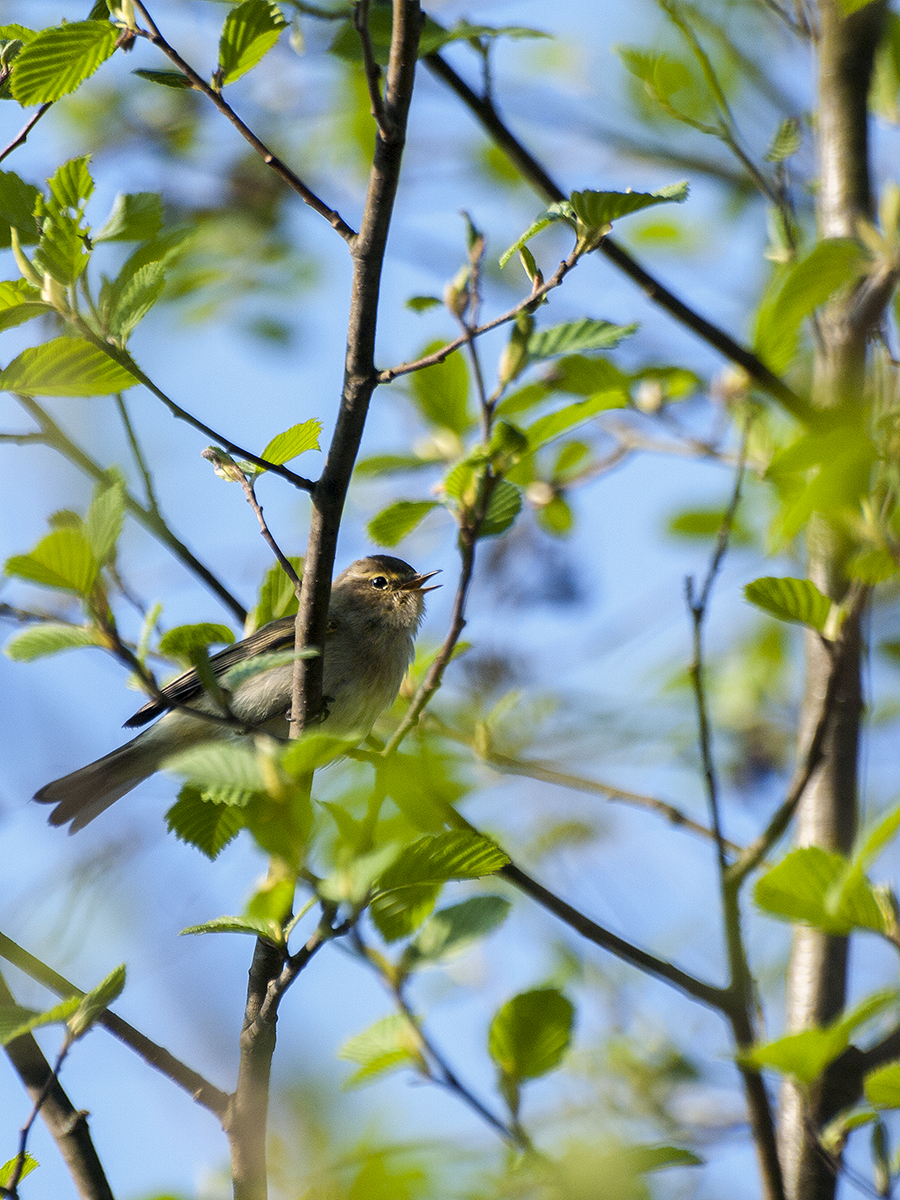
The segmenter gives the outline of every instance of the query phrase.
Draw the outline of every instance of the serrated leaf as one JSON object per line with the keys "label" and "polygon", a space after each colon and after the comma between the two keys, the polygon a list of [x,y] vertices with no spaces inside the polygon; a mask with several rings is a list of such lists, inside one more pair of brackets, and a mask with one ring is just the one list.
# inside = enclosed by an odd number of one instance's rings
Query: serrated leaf
{"label": "serrated leaf", "polygon": [[531,224],[526,231],[500,256],[499,263],[501,268],[505,267],[509,260],[523,248],[529,240],[552,223],[564,221],[574,227],[576,218],[571,205],[567,200],[552,205]]}
{"label": "serrated leaf", "polygon": [[88,169],[89,156],[83,156],[67,161],[60,165],[48,181],[49,190],[52,197],[61,209],[71,209],[80,214],[93,192],[94,184]]}
{"label": "serrated leaf", "polygon": [[75,90],[114,52],[120,30],[109,21],[78,21],[40,31],[23,49],[16,60],[11,81],[12,96],[23,106],[52,102]]}
{"label": "serrated leaf", "polygon": [[235,636],[232,630],[226,626],[215,623],[197,623],[175,627],[169,630],[160,638],[159,651],[163,655],[173,657],[190,665],[197,650],[205,648],[212,644],[222,644],[229,645],[235,642]]}
{"label": "serrated leaf", "polygon": [[279,923],[271,919],[233,916],[223,916],[200,924],[187,927],[180,931],[180,935],[195,935],[211,933],[242,933],[261,938],[280,948],[284,946],[284,933]]}
{"label": "serrated leaf", "polygon": [[24,279],[13,281],[0,281],[0,331],[14,327],[40,315],[53,311],[51,306],[42,302],[38,290]]}
{"label": "serrated leaf", "polygon": [[80,595],[86,595],[91,591],[99,570],[99,565],[81,528],[66,527],[55,530],[42,539],[29,554],[11,557],[5,564],[5,573],[46,586],[74,592]]}
{"label": "serrated leaf", "polygon": [[163,770],[183,777],[203,790],[208,787],[223,788],[233,788],[243,792],[266,792],[266,782],[255,750],[245,744],[227,744],[208,742],[168,758],[163,765]]}
{"label": "serrated leaf", "polygon": [[491,493],[483,521],[478,532],[480,537],[497,536],[505,532],[512,526],[521,509],[522,499],[519,489],[507,480],[499,480]]}
{"label": "serrated leaf", "polygon": [[369,915],[384,941],[390,943],[407,936],[419,928],[432,912],[438,897],[441,885],[429,884],[410,884],[375,895],[369,904]]}
{"label": "serrated leaf", "polygon": [[137,270],[130,270],[127,263],[117,278],[103,293],[102,302],[108,334],[118,346],[124,347],[135,328],[158,300],[165,286],[165,267],[160,261],[142,264]]}
{"label": "serrated leaf", "polygon": [[[413,373],[411,383],[412,394],[419,410],[430,424],[446,428],[458,434],[466,430],[470,422],[468,407],[468,373],[463,357],[459,353],[450,355],[443,362]],[[423,358],[438,349],[444,343],[434,342],[424,348],[422,354]]]}
{"label": "serrated leaf", "polygon": [[156,70],[140,68],[134,70],[132,74],[161,86],[179,90],[190,89],[194,86],[190,79],[181,72],[173,71]]}
{"label": "serrated leaf", "polygon": [[[296,613],[298,605],[294,584],[280,564],[276,562],[267,571],[260,589],[256,607],[253,616],[253,623],[255,630],[273,620]],[[288,556],[290,562],[298,576],[302,578],[303,568],[303,558],[299,556]]]}
{"label": "serrated leaf", "polygon": [[[241,804],[216,803],[197,788],[186,785],[180,790],[178,801],[166,812],[167,828],[180,840],[197,848],[210,860],[214,860],[225,846],[229,844],[245,824]],[[249,793],[240,793],[243,798]]]}
{"label": "serrated leaf", "polygon": [[150,192],[117,193],[110,213],[102,227],[92,235],[93,242],[108,241],[142,241],[155,237],[162,227],[163,218],[162,199],[158,193]]}
{"label": "serrated leaf", "polygon": [[229,12],[225,20],[219,44],[219,75],[222,87],[232,83],[251,70],[274,45],[287,22],[277,5],[269,0],[243,0]]}
{"label": "serrated leaf", "polygon": [[492,841],[484,836],[466,831],[448,831],[432,836],[421,837],[402,850],[390,867],[386,869],[376,881],[375,888],[379,892],[413,884],[441,884],[453,879],[474,879],[495,873],[509,861],[508,856]]}
{"label": "serrated leaf", "polygon": [[97,1020],[121,994],[126,982],[126,966],[122,964],[116,968],[103,980],[81,998],[78,1006],[67,1022],[71,1036],[77,1038],[83,1036]]}
{"label": "serrated leaf", "polygon": [[84,524],[84,532],[97,561],[101,566],[106,564],[114,554],[117,541],[123,526],[125,511],[125,486],[121,478],[116,478],[107,484],[99,486],[89,508]]}
{"label": "serrated leaf", "polygon": [[46,1025],[66,1022],[80,1004],[80,997],[74,996],[43,1012],[13,1004],[0,1004],[0,1045],[6,1045],[16,1038]]}
{"label": "serrated leaf", "polygon": [[0,1187],[7,1188],[15,1173],[18,1173],[19,1180],[23,1179],[39,1166],[38,1161],[32,1156],[30,1152],[26,1152],[20,1170],[16,1171],[19,1165],[19,1155],[0,1166]]}
{"label": "serrated leaf", "polygon": [[38,240],[39,232],[35,217],[35,208],[40,193],[37,187],[23,180],[15,172],[0,171],[0,219],[17,230],[21,244],[32,244]]}
{"label": "serrated leaf", "polygon": [[443,909],[431,916],[409,947],[405,956],[407,963],[427,962],[432,964],[445,961],[449,958],[462,953],[484,938],[504,921],[511,906],[510,901],[500,896],[485,895],[473,897]]}
{"label": "serrated leaf", "polygon": [[574,403],[540,418],[525,430],[530,450],[534,451],[554,440],[566,432],[582,424],[601,412],[627,406],[627,395],[618,389],[599,393],[583,401]]}
{"label": "serrated leaf", "polygon": [[769,870],[757,881],[754,891],[754,899],[758,906],[771,915],[794,922],[802,922],[836,935],[847,935],[853,926],[846,918],[830,913],[826,905],[826,896],[843,874],[847,861],[842,855],[813,845],[792,850],[782,862]]}
{"label": "serrated leaf", "polygon": [[273,464],[280,465],[287,462],[308,450],[320,450],[319,438],[322,428],[322,422],[314,418],[293,426],[284,432],[277,435],[267,444],[260,457]]}
{"label": "serrated leaf", "polygon": [[52,655],[69,649],[104,645],[103,641],[98,631],[92,628],[52,622],[45,622],[25,629],[14,635],[5,645],[4,654],[14,661],[29,662],[39,658]]}
{"label": "serrated leaf", "polygon": [[802,129],[800,121],[795,117],[787,117],[782,121],[771,142],[765,157],[766,161],[779,163],[794,155],[799,150],[802,139]]}
{"label": "serrated leaf", "polygon": [[820,632],[824,631],[831,613],[832,603],[811,580],[788,577],[762,577],[745,586],[744,591],[745,598],[751,603],[781,620],[808,625]]}
{"label": "serrated leaf", "polygon": [[403,1067],[420,1068],[424,1065],[419,1047],[418,1035],[407,1018],[399,1014],[394,1014],[376,1022],[366,1030],[348,1039],[337,1052],[339,1058],[358,1064],[360,1068],[342,1084],[344,1089],[354,1088],[390,1071]]}
{"label": "serrated leaf", "polygon": [[492,1059],[504,1076],[517,1082],[542,1076],[559,1066],[570,1042],[574,1020],[574,1006],[558,989],[548,988],[520,993],[501,1007],[492,1020],[489,1031],[488,1048]]}
{"label": "serrated leaf", "polygon": [[42,345],[24,350],[0,374],[0,390],[35,396],[84,397],[107,395],[128,389],[138,382],[132,374],[97,347],[78,338],[60,337]]}
{"label": "serrated leaf", "polygon": [[802,322],[841,288],[853,282],[866,270],[866,254],[857,242],[848,238],[831,238],[820,241],[811,252],[790,267],[775,295],[760,307],[756,330],[755,349],[775,370],[783,370],[788,366],[794,353],[799,328]]}
{"label": "serrated leaf", "polygon": [[528,342],[528,353],[530,358],[535,361],[599,350],[614,348],[624,339],[635,333],[639,327],[636,323],[625,325],[617,325],[607,321],[587,318],[567,323],[533,333]]}
{"label": "serrated leaf", "polygon": [[428,513],[440,505],[435,501],[412,501],[400,500],[390,505],[369,522],[367,529],[370,539],[377,545],[388,547],[396,546],[417,527]]}
{"label": "serrated leaf", "polygon": [[896,1060],[869,1072],[864,1078],[864,1090],[866,1098],[873,1107],[880,1109],[900,1108],[900,1060]]}
{"label": "serrated leaf", "polygon": [[668,202],[682,202],[688,197],[689,185],[685,180],[648,193],[631,191],[617,192],[585,190],[573,192],[570,197],[571,208],[580,222],[591,229],[598,231],[608,231],[613,221],[649,207]]}

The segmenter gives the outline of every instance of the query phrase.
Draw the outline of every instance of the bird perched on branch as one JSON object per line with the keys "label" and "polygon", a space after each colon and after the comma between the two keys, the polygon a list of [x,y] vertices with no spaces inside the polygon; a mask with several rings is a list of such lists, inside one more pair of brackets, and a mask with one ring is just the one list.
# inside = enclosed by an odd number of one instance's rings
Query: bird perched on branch
{"label": "bird perched on branch", "polygon": [[[250,636],[209,657],[209,663],[227,699],[227,715],[220,701],[204,689],[196,670],[189,670],[161,689],[161,698],[150,699],[125,725],[136,728],[163,714],[158,722],[121,747],[94,762],[41,788],[33,799],[56,806],[48,819],[54,826],[71,822],[70,832],[76,832],[162,766],[164,760],[198,743],[237,737],[243,731],[262,729],[286,737],[291,700],[294,663],[282,657],[275,664],[247,674],[246,667],[257,657],[294,648],[295,618],[286,616],[264,626]],[[329,604],[327,636],[323,650],[323,723],[316,726],[329,736],[355,743],[367,736],[379,715],[393,703],[414,653],[413,641],[424,612],[423,594],[438,585],[422,586],[438,572],[420,574],[399,558],[377,555],[355,561],[334,580]],[[217,721],[191,713],[191,709],[221,718]],[[238,681],[229,687],[229,676],[233,671]]]}

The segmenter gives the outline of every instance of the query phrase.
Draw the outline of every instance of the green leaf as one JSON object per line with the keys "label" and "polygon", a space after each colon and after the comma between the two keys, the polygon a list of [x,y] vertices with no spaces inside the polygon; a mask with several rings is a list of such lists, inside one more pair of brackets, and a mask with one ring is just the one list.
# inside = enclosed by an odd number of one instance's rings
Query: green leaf
{"label": "green leaf", "polygon": [[82,156],[67,161],[60,165],[48,181],[50,193],[60,209],[70,209],[80,215],[83,211],[86,202],[94,192],[94,183],[88,168],[89,156]]}
{"label": "green leaf", "polygon": [[0,390],[23,393],[34,396],[85,397],[107,395],[128,389],[138,382],[134,375],[98,348],[78,338],[60,337],[42,345],[24,350],[0,374]]}
{"label": "green leaf", "polygon": [[178,800],[166,813],[167,828],[180,840],[197,848],[210,860],[214,860],[225,846],[229,844],[245,824],[240,804],[216,803],[203,792],[186,784],[180,791]]}
{"label": "green leaf", "polygon": [[177,71],[154,70],[141,68],[133,70],[132,74],[161,86],[179,90],[189,89],[193,88],[193,84],[189,78],[182,73]]}
{"label": "green leaf", "polygon": [[[276,562],[269,568],[262,583],[253,617],[254,628],[257,629],[273,620],[296,613],[298,605],[293,583],[280,564]],[[294,555],[288,559],[298,576],[302,578],[303,568],[303,557]]]}
{"label": "green leaf", "polygon": [[143,241],[154,237],[161,231],[163,219],[162,198],[158,193],[148,192],[130,194],[118,193],[115,197],[111,211],[105,223],[92,237],[93,242],[110,241]]}
{"label": "green leaf", "polygon": [[104,566],[114,555],[117,541],[123,526],[125,511],[125,488],[124,481],[118,477],[98,486],[84,522],[84,532],[98,563]]}
{"label": "green leaf", "polygon": [[802,140],[802,125],[797,117],[787,117],[782,121],[771,142],[765,157],[768,162],[780,163],[791,157],[799,150]]}
{"label": "green leaf", "polygon": [[163,655],[175,658],[189,665],[192,663],[197,651],[205,648],[212,644],[233,644],[235,640],[234,632],[224,625],[213,623],[184,624],[170,629],[160,639],[158,650]]}
{"label": "green leaf", "polygon": [[400,1014],[393,1014],[376,1022],[366,1030],[348,1039],[338,1051],[339,1058],[358,1064],[360,1068],[343,1083],[344,1089],[354,1088],[371,1081],[378,1076],[402,1067],[423,1070],[425,1066],[419,1047],[419,1039],[416,1031],[406,1017]]}
{"label": "green leaf", "polygon": [[836,935],[847,935],[854,926],[846,917],[832,914],[825,903],[830,890],[842,877],[847,861],[842,855],[812,845],[792,850],[782,862],[773,867],[758,880],[754,890],[754,899],[759,907],[773,916],[794,922],[802,922]]}
{"label": "green leaf", "polygon": [[5,573],[45,586],[73,592],[83,596],[90,593],[99,571],[99,564],[83,531],[79,528],[67,527],[55,530],[43,538],[28,555],[12,556],[5,564]]}
{"label": "green leaf", "polygon": [[505,267],[509,260],[523,248],[529,240],[551,224],[562,220],[574,227],[576,218],[571,205],[567,200],[551,205],[500,257],[499,264],[501,268]]}
{"label": "green leaf", "polygon": [[33,318],[53,311],[52,306],[41,301],[39,290],[23,278],[15,281],[0,281],[0,331],[15,327]]}
{"label": "green leaf", "polygon": [[276,43],[282,29],[286,28],[287,22],[277,5],[269,0],[243,0],[231,10],[226,18],[220,39],[218,75],[222,86],[233,83],[254,67]]}
{"label": "green leaf", "polygon": [[124,988],[126,980],[126,966],[122,964],[116,968],[103,980],[81,998],[78,1007],[67,1021],[72,1038],[78,1038],[84,1035],[118,997]]}
{"label": "green leaf", "polygon": [[834,238],[821,240],[809,254],[790,267],[774,297],[764,302],[759,311],[755,343],[756,351],[776,370],[783,370],[789,365],[795,350],[800,324],[842,287],[856,280],[865,270],[867,260],[862,247],[852,239]]}
{"label": "green leaf", "polygon": [[[679,512],[667,522],[667,531],[676,536],[691,539],[716,537],[722,528],[727,514],[723,508],[695,508]],[[733,520],[729,535],[730,545],[746,545],[752,540],[749,531],[737,522]]]}
{"label": "green leaf", "polygon": [[413,455],[384,454],[371,456],[357,462],[354,470],[357,478],[367,478],[385,474],[408,471],[417,471],[434,466],[434,460]]}
{"label": "green leaf", "polygon": [[807,1029],[755,1047],[741,1057],[744,1062],[757,1068],[770,1067],[795,1077],[802,1083],[811,1084],[846,1049],[855,1031],[891,1006],[897,1004],[898,994],[896,990],[890,989],[873,994],[826,1027]]}
{"label": "green leaf", "polygon": [[887,1109],[900,1108],[900,1060],[895,1060],[868,1073],[864,1078],[864,1089],[866,1098],[873,1107],[880,1109]]}
{"label": "green leaf", "polygon": [[391,547],[395,546],[417,527],[428,513],[439,506],[438,501],[411,501],[401,500],[390,505],[369,522],[367,529],[369,537],[377,545]]}
{"label": "green leaf", "polygon": [[[265,447],[260,457],[273,464],[280,465],[287,462],[308,450],[320,450],[319,438],[322,428],[322,422],[314,418],[293,426],[286,431],[275,436]],[[242,0],[245,4],[249,0]]]}
{"label": "green leaf", "polygon": [[[32,244],[38,240],[39,232],[35,217],[35,209],[40,192],[34,185],[26,182],[13,172],[0,171],[0,218],[5,224],[16,228],[21,244]],[[7,237],[6,245],[10,244]]]}
{"label": "green leaf", "polygon": [[507,899],[493,895],[479,895],[440,910],[431,917],[408,948],[404,956],[407,965],[416,965],[421,962],[438,963],[462,953],[491,933],[505,920],[511,906]]}
{"label": "green leaf", "polygon": [[788,577],[762,577],[748,584],[744,589],[745,598],[753,604],[781,620],[804,624],[820,632],[824,631],[831,614],[832,603],[811,580]]}
{"label": "green leaf", "polygon": [[120,347],[124,348],[134,329],[158,300],[165,286],[165,269],[161,262],[150,262],[134,270],[129,263],[125,264],[114,282],[104,287],[101,293],[101,306],[108,334]]}
{"label": "green leaf", "polygon": [[223,916],[203,923],[182,929],[179,935],[196,935],[210,933],[243,933],[264,939],[279,948],[284,946],[284,935],[282,927],[278,922],[271,919],[246,916]]}
{"label": "green leaf", "polygon": [[614,390],[599,393],[583,401],[574,403],[540,418],[525,430],[530,449],[534,451],[554,440],[566,432],[586,422],[599,413],[627,406],[628,401],[627,396],[620,391]]}
{"label": "green leaf", "polygon": [[210,741],[168,758],[164,764],[164,770],[183,777],[203,790],[210,787],[235,789],[241,792],[266,792],[266,784],[256,751],[252,747],[242,744],[225,744]]}
{"label": "green leaf", "polygon": [[410,310],[416,312],[422,312],[436,307],[440,307],[442,302],[439,297],[424,295],[410,297],[405,303],[405,307]]}
{"label": "green leaf", "polygon": [[448,831],[431,836],[421,837],[403,849],[396,859],[376,880],[376,891],[380,892],[407,885],[424,883],[441,884],[453,879],[459,880],[480,878],[497,872],[509,861],[508,857],[493,841],[479,834],[467,831]]}
{"label": "green leaf", "polygon": [[648,193],[629,191],[623,192],[593,191],[589,190],[573,192],[570,197],[571,208],[582,225],[599,232],[608,232],[613,221],[649,207],[668,202],[682,202],[688,197],[689,185],[685,180]]}
{"label": "green leaf", "polygon": [[[8,1187],[18,1167],[19,1160],[17,1156],[0,1166],[0,1187]],[[18,1175],[19,1180],[23,1179],[39,1166],[38,1162],[30,1153],[26,1151],[21,1169]]]}
{"label": "green leaf", "polygon": [[615,1165],[621,1163],[628,1174],[644,1174],[677,1166],[692,1166],[703,1165],[704,1160],[691,1151],[684,1148],[666,1145],[632,1145],[621,1148],[615,1155]]}
{"label": "green leaf", "polygon": [[[468,373],[463,357],[459,353],[449,355],[443,362],[413,373],[411,381],[412,394],[421,413],[430,424],[447,428],[458,434],[464,432],[470,424],[468,408]],[[424,348],[422,358],[436,351],[444,343],[434,342]]]}
{"label": "green leaf", "polygon": [[98,631],[92,628],[52,622],[43,622],[24,629],[13,636],[4,646],[4,652],[11,660],[26,662],[61,652],[69,649],[104,645],[103,641]]}
{"label": "green leaf", "polygon": [[52,102],[77,89],[114,51],[121,30],[108,21],[79,21],[40,31],[25,47],[15,61],[11,85],[12,96],[23,106]]}
{"label": "green leaf", "polygon": [[0,1045],[6,1045],[14,1039],[32,1031],[37,1028],[52,1024],[65,1023],[77,1009],[81,1001],[80,996],[72,996],[49,1010],[42,1012],[17,1005],[0,1005]]}
{"label": "green leaf", "polygon": [[89,254],[80,218],[73,217],[67,210],[60,209],[42,216],[40,241],[33,255],[32,262],[34,270],[65,285],[70,285],[78,279],[89,261]]}
{"label": "green leaf", "polygon": [[839,0],[839,4],[843,10],[845,17],[865,7],[874,2],[871,0]]}
{"label": "green leaf", "polygon": [[372,898],[369,908],[370,917],[384,940],[390,943],[407,936],[419,928],[432,912],[438,897],[441,885],[431,884],[410,884],[381,893]]}
{"label": "green leaf", "polygon": [[514,522],[521,509],[522,499],[519,489],[507,480],[500,480],[493,488],[481,526],[478,532],[480,537],[497,536],[507,531]]}
{"label": "green leaf", "polygon": [[517,1082],[542,1076],[559,1066],[570,1044],[574,1017],[574,1006],[558,989],[546,988],[520,993],[501,1007],[491,1021],[488,1042],[490,1056],[504,1076]]}
{"label": "green leaf", "polygon": [[528,344],[528,355],[533,360],[543,360],[568,355],[613,348],[625,338],[635,333],[639,327],[636,323],[622,326],[607,321],[585,318],[579,321],[562,324],[549,329],[535,332],[530,338]]}

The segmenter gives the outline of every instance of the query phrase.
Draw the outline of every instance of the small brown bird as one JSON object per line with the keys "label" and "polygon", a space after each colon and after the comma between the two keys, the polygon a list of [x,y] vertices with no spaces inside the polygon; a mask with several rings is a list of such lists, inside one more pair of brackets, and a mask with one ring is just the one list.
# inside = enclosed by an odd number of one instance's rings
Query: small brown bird
{"label": "small brown bird", "polygon": [[[377,555],[355,561],[334,580],[329,604],[327,637],[323,653],[323,695],[327,713],[319,728],[327,735],[356,743],[367,736],[379,715],[393,703],[414,653],[414,638],[424,612],[423,594],[438,585],[422,586],[438,572],[420,574],[399,558]],[[165,713],[157,723],[108,755],[41,788],[33,799],[56,806],[48,819],[53,826],[71,822],[70,833],[82,828],[122,796],[159,769],[165,759],[197,743],[242,736],[233,729],[151,699],[125,725],[136,728]],[[244,726],[286,736],[292,691],[293,661],[257,672],[230,689],[229,710]],[[294,649],[294,617],[285,617],[267,624],[253,634],[209,658],[214,673],[227,690],[229,671],[258,655]],[[190,669],[160,690],[168,702],[219,715],[222,709],[203,689],[196,671]]]}

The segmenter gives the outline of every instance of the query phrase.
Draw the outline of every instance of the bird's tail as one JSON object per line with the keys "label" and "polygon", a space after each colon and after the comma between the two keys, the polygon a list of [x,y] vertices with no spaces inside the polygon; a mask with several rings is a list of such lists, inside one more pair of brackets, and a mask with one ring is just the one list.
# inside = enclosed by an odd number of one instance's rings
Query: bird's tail
{"label": "bird's tail", "polygon": [[103,757],[86,766],[44,786],[35,794],[34,799],[41,803],[57,805],[49,816],[49,823],[58,827],[71,821],[70,833],[77,832],[120,798],[157,770],[167,753],[172,753],[172,747],[160,745],[152,735],[157,726]]}

